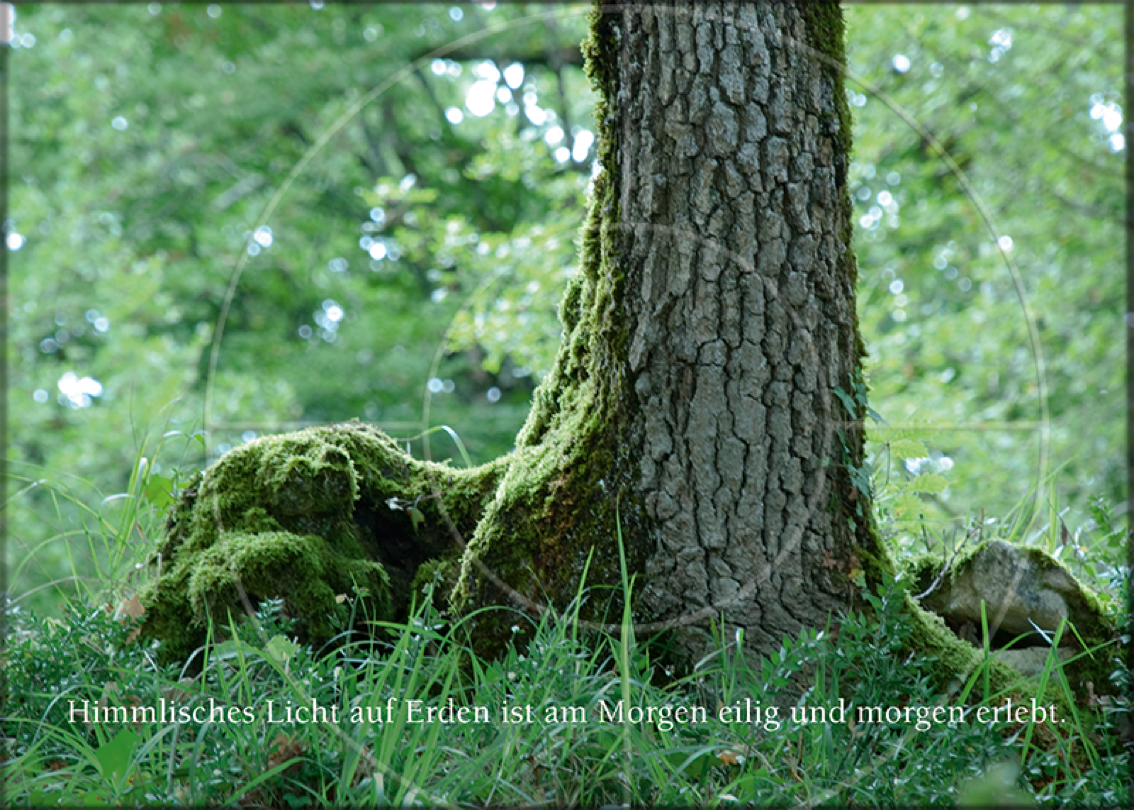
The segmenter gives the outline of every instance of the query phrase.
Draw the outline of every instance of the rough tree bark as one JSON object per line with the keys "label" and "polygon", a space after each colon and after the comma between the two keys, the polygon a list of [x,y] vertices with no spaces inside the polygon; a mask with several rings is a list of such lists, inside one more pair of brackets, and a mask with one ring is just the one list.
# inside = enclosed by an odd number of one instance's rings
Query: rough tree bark
{"label": "rough tree bark", "polygon": [[[860,393],[861,342],[857,336],[846,171],[850,127],[843,92],[841,15],[834,4],[692,4],[626,6],[595,18],[587,65],[602,97],[598,109],[601,165],[579,273],[564,302],[565,341],[554,370],[540,390],[514,460],[465,558],[461,594],[468,594],[478,560],[532,600],[543,590],[567,596],[593,545],[600,582],[617,572],[614,533],[618,519],[632,562],[645,575],[637,616],[655,622],[702,625],[711,615],[746,628],[757,649],[767,649],[803,626],[819,626],[853,594],[852,572],[881,557],[865,504],[846,469],[862,463],[862,433],[834,392]],[[480,592],[474,602],[491,602],[494,596]]]}
{"label": "rough tree bark", "polygon": [[862,350],[856,329],[854,256],[849,250],[850,208],[846,179],[850,135],[841,77],[842,35],[836,9],[774,4],[693,4],[681,9],[646,7],[623,14],[620,68],[619,175],[622,221],[618,254],[627,274],[626,322],[633,325],[626,365],[637,400],[627,426],[640,463],[637,484],[656,543],[647,565],[644,608],[659,616],[673,616],[714,604],[729,622],[745,626],[758,646],[765,649],[805,626],[821,626],[831,611],[847,606],[848,578],[857,556],[876,554],[865,508],[846,516],[843,506],[854,491],[841,464],[862,465],[862,437],[833,391],[856,392]]}
{"label": "rough tree bark", "polygon": [[[584,55],[597,91],[598,172],[579,265],[561,306],[565,340],[511,455],[476,470],[460,471],[407,458],[391,439],[356,423],[259,440],[232,451],[185,492],[174,511],[162,553],[164,573],[145,595],[147,632],[166,641],[167,656],[183,656],[203,640],[205,621],[280,595],[312,641],[331,636],[346,618],[341,594],[362,582],[379,616],[403,616],[413,592],[436,574],[456,612],[502,603],[561,609],[577,594],[586,567],[588,586],[619,584],[619,536],[631,571],[640,574],[633,615],[652,629],[667,627],[684,655],[701,650],[709,619],[740,628],[756,652],[773,650],[803,627],[821,627],[891,565],[871,522],[868,488],[863,481],[863,347],[857,328],[847,169],[851,127],[843,88],[843,23],[837,3],[646,3],[596,9]],[[918,620],[917,642],[952,672],[971,670],[977,654],[911,603]],[[473,621],[475,641],[488,653],[512,641],[512,618],[488,611]],[[613,607],[594,590],[584,618],[600,621]]]}

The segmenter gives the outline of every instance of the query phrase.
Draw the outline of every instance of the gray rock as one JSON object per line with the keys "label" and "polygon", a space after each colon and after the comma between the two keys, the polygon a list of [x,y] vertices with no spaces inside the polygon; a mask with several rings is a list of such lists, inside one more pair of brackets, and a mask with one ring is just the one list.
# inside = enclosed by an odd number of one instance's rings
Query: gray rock
{"label": "gray rock", "polygon": [[[1031,677],[1042,672],[1046,664],[1050,650],[1050,647],[1029,647],[1017,649],[1006,649],[995,652],[995,657],[1024,675]],[[1059,659],[1065,661],[1073,655],[1075,651],[1062,646],[1058,651]]]}
{"label": "gray rock", "polygon": [[1089,620],[1080,584],[1054,560],[1039,552],[1019,548],[1000,540],[990,542],[962,564],[961,568],[947,576],[938,588],[923,599],[923,605],[958,626],[972,622],[979,629],[981,625],[981,601],[985,602],[990,633],[1017,635],[1034,633],[1037,627],[1043,631],[1054,632],[1063,618],[1081,626]]}

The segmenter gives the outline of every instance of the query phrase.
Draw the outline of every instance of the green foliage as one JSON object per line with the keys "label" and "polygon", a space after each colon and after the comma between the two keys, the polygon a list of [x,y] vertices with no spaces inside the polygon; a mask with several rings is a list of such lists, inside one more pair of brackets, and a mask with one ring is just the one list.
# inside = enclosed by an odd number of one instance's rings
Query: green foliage
{"label": "green foliage", "polygon": [[[872,358],[867,371],[873,401],[888,421],[924,442],[929,453],[892,460],[921,473],[947,473],[948,489],[922,499],[927,520],[960,519],[968,512],[1007,513],[1028,490],[1046,490],[1048,476],[1059,470],[1055,485],[1080,522],[1087,520],[1088,495],[1123,499],[1121,341],[1116,340],[1122,317],[1121,257],[1122,161],[1115,121],[1121,121],[1121,16],[1115,7],[855,6],[847,8],[848,50],[856,149],[850,177],[856,209],[860,324]],[[883,432],[871,436],[883,444],[899,437]],[[1046,415],[1052,420],[1046,437],[1039,428]]]}
{"label": "green foliage", "polygon": [[[12,53],[12,165],[22,168],[11,189],[12,284],[12,400],[12,469],[27,480],[70,474],[102,493],[123,491],[142,422],[174,400],[171,426],[188,432],[205,427],[210,451],[189,454],[182,466],[199,468],[234,445],[296,425],[362,417],[413,441],[414,453],[443,460],[451,446],[428,443],[428,430],[438,423],[457,424],[471,458],[484,462],[508,451],[527,410],[536,367],[510,352],[518,340],[549,357],[559,337],[554,308],[571,258],[591,151],[582,137],[590,107],[577,51],[586,23],[579,8],[469,7],[457,15],[437,6],[209,7],[156,5],[107,8],[20,6],[16,24],[23,46]],[[78,501],[53,504],[44,487],[32,487],[10,512],[9,564],[29,572],[12,583],[25,590],[69,575],[70,533],[81,519]],[[516,99],[483,119],[468,113],[459,126],[445,119],[447,108],[458,112],[471,85],[489,75]],[[510,322],[478,331],[476,316],[505,310],[511,297]],[[552,157],[555,133],[578,159]],[[499,73],[512,64],[522,70],[510,89]],[[462,36],[470,49],[441,51]],[[43,594],[31,597],[42,610],[53,605]]]}

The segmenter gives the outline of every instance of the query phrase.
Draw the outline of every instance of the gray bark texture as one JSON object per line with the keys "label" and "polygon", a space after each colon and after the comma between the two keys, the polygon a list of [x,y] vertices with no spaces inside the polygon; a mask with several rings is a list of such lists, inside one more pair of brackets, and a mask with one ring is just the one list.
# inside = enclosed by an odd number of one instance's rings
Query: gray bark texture
{"label": "gray bark texture", "polygon": [[[496,573],[517,595],[538,602],[537,593],[572,597],[587,554],[594,552],[588,584],[617,584],[616,524],[639,579],[633,614],[651,630],[708,625],[710,618],[744,629],[752,647],[766,653],[803,627],[821,627],[855,596],[858,570],[874,581],[886,558],[870,523],[867,492],[854,488],[847,470],[862,463],[862,344],[857,332],[846,170],[850,139],[843,84],[843,24],[837,3],[635,3],[595,9],[586,65],[598,92],[599,170],[578,273],[562,307],[566,338],[554,368],[538,393],[515,458],[465,555],[461,588],[482,605],[493,601],[471,563]],[[677,645],[694,654],[704,643],[682,631]],[[538,533],[516,540],[517,520]]]}
{"label": "gray bark texture", "polygon": [[679,6],[644,5],[623,12],[619,102],[622,260],[633,291],[622,304],[631,332],[627,363],[638,402],[629,429],[640,459],[638,485],[654,535],[641,607],[655,617],[675,617],[713,605],[729,625],[744,626],[757,648],[768,649],[804,626],[821,627],[831,612],[848,605],[848,585],[857,531],[831,502],[838,481],[832,464],[845,462],[837,431],[848,433],[850,415],[832,393],[836,387],[853,392],[860,358],[854,303],[854,262],[849,250],[845,128],[841,119],[842,78],[812,43],[819,37],[800,8],[786,3],[692,3]]}

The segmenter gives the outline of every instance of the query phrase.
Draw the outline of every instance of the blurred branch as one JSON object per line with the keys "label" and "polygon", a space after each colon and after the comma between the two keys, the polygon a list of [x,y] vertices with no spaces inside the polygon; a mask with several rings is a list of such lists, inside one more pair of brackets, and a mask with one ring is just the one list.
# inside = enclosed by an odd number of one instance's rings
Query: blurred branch
{"label": "blurred branch", "polygon": [[[565,64],[560,53],[553,50],[549,52],[549,65],[556,78],[557,100],[557,113],[562,123],[562,128],[570,142],[571,139],[571,125],[570,106],[567,96],[563,74],[563,68]],[[545,25],[554,37],[559,31],[554,19],[549,19]]]}
{"label": "blurred branch", "polygon": [[[467,48],[459,48],[445,54],[445,59],[460,62],[473,62],[489,60],[500,66],[518,62],[524,65],[538,65],[553,71],[562,66],[571,65],[582,67],[583,61],[581,50],[577,44],[540,48],[532,48],[516,47],[507,43],[497,43],[481,41]],[[412,61],[425,57],[434,49],[411,55]]]}
{"label": "blurred branch", "polygon": [[214,210],[223,211],[229,208],[242,197],[258,189],[264,182],[264,176],[254,173],[246,176],[214,199],[211,204]]}
{"label": "blurred branch", "polygon": [[362,110],[358,115],[359,125],[368,147],[368,152],[359,154],[360,161],[372,174],[375,179],[384,176],[386,172],[386,161],[382,158],[380,145],[377,134],[367,120],[366,110]]}
{"label": "blurred branch", "polygon": [[[406,173],[421,177],[413,153],[413,149],[404,141],[399,138],[394,138],[392,146]],[[385,120],[391,122],[397,121],[397,117],[394,111],[392,99],[388,96],[383,99],[382,109]]]}
{"label": "blurred branch", "polygon": [[412,74],[422,88],[425,94],[434,107],[440,119],[444,119],[445,109],[436,95],[432,86],[423,74],[423,70],[417,70]]}
{"label": "blurred branch", "polygon": [[1084,214],[1093,219],[1108,221],[1116,225],[1121,225],[1125,222],[1121,212],[1105,211],[1099,207],[1069,198],[1055,190],[1045,187],[1044,193],[1049,194],[1066,206],[1079,213]]}

